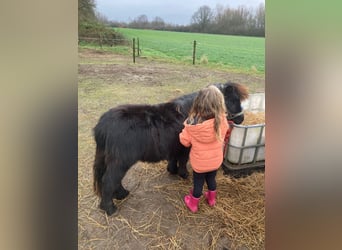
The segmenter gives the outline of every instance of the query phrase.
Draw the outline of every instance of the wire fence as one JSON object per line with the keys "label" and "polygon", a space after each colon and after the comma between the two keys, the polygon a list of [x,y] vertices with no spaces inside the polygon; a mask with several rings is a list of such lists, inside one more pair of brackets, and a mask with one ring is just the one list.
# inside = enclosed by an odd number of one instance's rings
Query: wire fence
{"label": "wire fence", "polygon": [[105,46],[118,47],[120,46],[125,48],[124,50],[132,56],[133,63],[136,63],[136,58],[143,57],[161,58],[175,60],[194,64],[206,64],[210,63],[214,64],[223,65],[228,68],[256,72],[264,72],[265,67],[263,59],[264,57],[264,52],[263,47],[246,44],[244,44],[250,41],[240,41],[237,43],[227,43],[227,44],[204,41],[191,40],[190,36],[187,40],[174,39],[166,37],[162,37],[161,40],[143,39],[136,38],[128,39],[111,39],[104,37],[79,37],[79,45],[87,45],[98,46],[102,48]]}
{"label": "wire fence", "polygon": [[[132,40],[126,39],[111,39],[104,37],[79,37],[78,43],[81,45],[89,44],[94,46],[98,46],[102,48],[105,46],[115,46],[119,45],[126,46],[131,48],[133,61],[135,64],[136,58],[142,55],[142,47],[143,49],[146,43],[141,44],[139,38],[133,38]],[[196,58],[196,41],[191,42],[193,43],[186,44],[184,52],[184,43],[173,44],[173,47],[163,46],[165,43],[157,41],[146,41],[149,45],[147,50],[154,50],[166,54],[174,54],[175,51],[183,51],[180,53],[189,55],[189,57],[192,57],[192,63],[195,64]]]}

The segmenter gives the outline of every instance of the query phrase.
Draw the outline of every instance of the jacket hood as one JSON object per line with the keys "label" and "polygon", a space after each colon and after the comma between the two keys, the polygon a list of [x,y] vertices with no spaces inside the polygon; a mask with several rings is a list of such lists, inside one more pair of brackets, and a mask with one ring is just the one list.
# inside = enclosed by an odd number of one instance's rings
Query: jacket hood
{"label": "jacket hood", "polygon": [[184,125],[188,133],[196,140],[203,143],[209,143],[217,140],[216,135],[214,132],[214,119],[210,119],[201,123],[193,125],[184,123]]}

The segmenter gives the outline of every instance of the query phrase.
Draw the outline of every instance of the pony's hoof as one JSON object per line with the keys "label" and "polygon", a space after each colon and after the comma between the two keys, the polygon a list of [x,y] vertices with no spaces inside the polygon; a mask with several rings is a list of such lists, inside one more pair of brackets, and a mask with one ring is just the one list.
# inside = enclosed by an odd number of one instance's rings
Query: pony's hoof
{"label": "pony's hoof", "polygon": [[167,169],[167,170],[169,173],[174,175],[177,174],[177,167],[169,166],[168,164]]}
{"label": "pony's hoof", "polygon": [[115,193],[114,192],[113,198],[117,199],[118,200],[122,200],[128,196],[129,195],[129,191],[124,189],[123,189],[119,191]]}
{"label": "pony's hoof", "polygon": [[117,210],[117,208],[115,207],[113,207],[111,208],[107,210],[106,209],[106,214],[109,216],[113,215]]}
{"label": "pony's hoof", "polygon": [[108,216],[110,216],[116,212],[117,210],[117,208],[113,203],[109,205],[110,204],[106,205],[102,204],[104,203],[100,203],[100,208],[105,211]]}
{"label": "pony's hoof", "polygon": [[185,172],[179,172],[178,174],[181,178],[186,179],[188,178],[189,174],[187,171]]}

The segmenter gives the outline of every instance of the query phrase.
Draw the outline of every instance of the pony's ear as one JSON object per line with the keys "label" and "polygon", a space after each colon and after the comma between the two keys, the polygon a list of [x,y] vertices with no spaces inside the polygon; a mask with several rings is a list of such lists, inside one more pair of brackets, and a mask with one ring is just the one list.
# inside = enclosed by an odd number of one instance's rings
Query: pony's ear
{"label": "pony's ear", "polygon": [[237,87],[237,91],[240,97],[241,102],[242,101],[248,99],[249,95],[249,91],[247,87],[241,84],[237,84],[236,89]]}
{"label": "pony's ear", "polygon": [[233,93],[234,89],[232,85],[226,85],[224,89],[225,93]]}
{"label": "pony's ear", "polygon": [[232,85],[230,84],[226,84],[224,85],[223,86],[222,91],[224,95],[228,95],[233,93],[234,89]]}
{"label": "pony's ear", "polygon": [[239,96],[240,100],[241,101],[246,100],[248,98],[249,94],[248,92],[249,92],[247,87],[241,84],[237,83],[228,82],[224,89],[224,93],[227,94],[232,94],[236,93]]}

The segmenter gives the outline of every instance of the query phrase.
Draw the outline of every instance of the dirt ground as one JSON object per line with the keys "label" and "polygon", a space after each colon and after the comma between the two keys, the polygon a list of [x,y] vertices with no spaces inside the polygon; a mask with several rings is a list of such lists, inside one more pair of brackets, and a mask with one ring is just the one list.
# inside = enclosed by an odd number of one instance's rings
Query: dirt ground
{"label": "dirt ground", "polygon": [[166,162],[151,164],[139,162],[129,170],[123,181],[124,186],[131,194],[122,201],[114,200],[119,212],[109,217],[98,207],[99,199],[93,192],[92,168],[95,151],[95,146],[92,131],[102,113],[118,104],[129,103],[157,103],[166,101],[177,96],[195,91],[211,83],[222,82],[229,80],[239,82],[248,86],[251,92],[264,92],[264,77],[234,73],[202,66],[175,64],[138,58],[136,64],[132,64],[132,58],[98,50],[79,49],[78,121],[79,139],[78,168],[78,249],[264,249],[265,232],[264,225],[264,173],[255,173],[244,178],[236,179],[223,175],[221,168],[217,175],[218,193],[217,205],[211,209],[202,198],[198,214],[192,214],[186,208],[183,201],[184,196],[192,186],[191,167],[189,179],[185,180],[169,174],[166,170]]}

